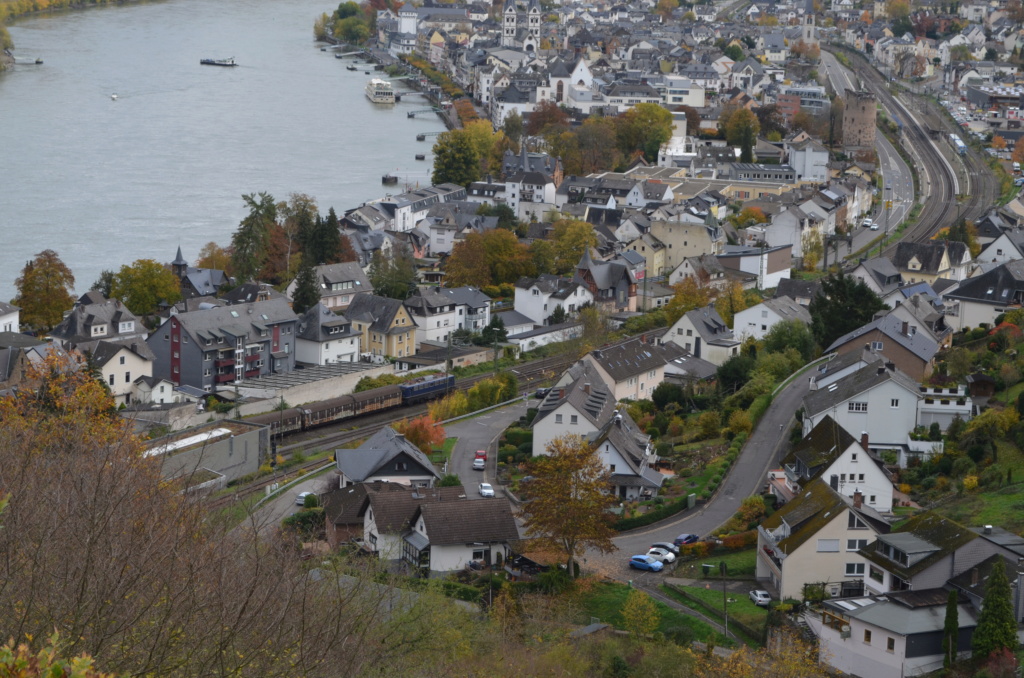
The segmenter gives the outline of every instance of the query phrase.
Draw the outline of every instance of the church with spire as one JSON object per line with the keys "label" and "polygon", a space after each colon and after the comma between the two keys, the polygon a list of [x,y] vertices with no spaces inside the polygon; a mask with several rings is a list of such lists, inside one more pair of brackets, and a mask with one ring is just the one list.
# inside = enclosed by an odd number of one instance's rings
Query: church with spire
{"label": "church with spire", "polygon": [[503,28],[501,44],[505,47],[521,49],[527,52],[535,52],[539,49],[541,22],[542,16],[539,0],[528,0],[525,11],[521,10],[514,0],[505,0],[502,16],[502,24]]}

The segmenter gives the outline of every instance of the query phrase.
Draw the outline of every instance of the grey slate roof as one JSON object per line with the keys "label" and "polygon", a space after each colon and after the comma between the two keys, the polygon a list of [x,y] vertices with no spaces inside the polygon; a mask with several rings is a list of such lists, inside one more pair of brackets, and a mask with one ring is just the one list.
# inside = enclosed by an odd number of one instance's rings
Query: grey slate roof
{"label": "grey slate roof", "polygon": [[962,281],[959,286],[954,292],[946,294],[946,298],[959,299],[1002,306],[1015,303],[1020,303],[1024,298],[1024,260],[1014,260],[1001,265],[996,268],[975,277]]}
{"label": "grey slate roof", "polygon": [[412,319],[412,325],[391,329],[392,322],[403,305],[402,301],[379,296],[364,292],[360,292],[354,296],[350,305],[346,310],[346,317],[353,321],[357,321],[369,325],[371,331],[385,334],[400,331],[404,332],[416,327],[415,319]]}
{"label": "grey slate roof", "polygon": [[390,427],[385,427],[366,440],[360,447],[353,450],[337,449],[336,458],[338,469],[343,472],[348,479],[354,482],[361,482],[399,455],[406,455],[418,463],[438,479],[440,475],[434,468],[432,463],[422,451]]}
{"label": "grey slate roof", "polygon": [[637,338],[608,348],[593,350],[590,355],[615,381],[619,382],[642,373],[664,367],[666,363],[678,357],[680,350],[674,344],[660,345],[646,343]]}
{"label": "grey slate roof", "polygon": [[229,281],[225,272],[220,270],[213,269],[188,267],[183,278],[187,283],[195,292],[198,296],[209,295],[215,295],[219,288]]}
{"label": "grey slate roof", "polygon": [[[81,298],[89,298],[89,303],[79,303],[50,334],[54,337],[62,340],[73,347],[80,343],[102,339],[109,341],[116,341],[146,338],[147,333],[139,319],[117,299],[105,299],[97,292],[94,296],[91,292]],[[130,322],[134,323],[132,332],[119,333],[120,322]],[[93,336],[91,328],[101,325],[108,327],[104,335]]]}
{"label": "grey slate roof", "polygon": [[513,310],[495,314],[495,316],[501,319],[505,327],[509,327],[523,325],[534,325],[535,323],[532,319],[517,311]]}
{"label": "grey slate roof", "polygon": [[426,502],[419,505],[418,510],[410,522],[414,523],[418,515],[422,516],[426,529],[427,537],[431,546],[457,545],[462,546],[475,542],[499,542],[503,543],[519,540],[519,532],[508,498],[494,498],[484,501]]}
{"label": "grey slate roof", "polygon": [[902,241],[897,244],[896,252],[892,257],[892,264],[899,270],[909,270],[909,263],[912,258],[916,258],[921,266],[918,271],[929,274],[937,274],[940,270],[942,258],[946,251],[946,244],[941,242],[918,243],[906,241]]}
{"label": "grey slate roof", "polygon": [[716,345],[728,345],[739,343],[735,338],[733,331],[724,322],[713,305],[712,303],[705,307],[689,311],[685,315],[690,321],[706,343]]}
{"label": "grey slate roof", "polygon": [[272,325],[293,321],[297,321],[297,317],[283,297],[265,301],[238,305],[219,307],[179,314],[175,316],[182,328],[195,338],[214,338],[224,335],[235,337],[248,337],[252,334]]}
{"label": "grey slate roof", "polygon": [[368,486],[366,497],[358,514],[362,516],[368,508],[372,507],[377,528],[383,534],[400,534],[406,530],[421,504],[428,502],[458,502],[465,494],[465,489],[461,486],[450,487],[412,488],[396,483],[375,483]]}
{"label": "grey slate roof", "polygon": [[811,317],[809,312],[806,308],[787,296],[778,296],[761,302],[767,307],[774,311],[785,320],[797,320],[808,325],[811,323]]}
{"label": "grey slate roof", "polygon": [[523,277],[516,281],[515,286],[522,289],[529,289],[535,285],[542,292],[550,295],[557,299],[565,299],[572,295],[575,290],[581,285],[577,282],[560,276],[549,274],[543,274],[535,278]]}
{"label": "grey slate roof", "polygon": [[12,313],[17,310],[20,310],[20,307],[15,306],[12,304],[6,302],[0,301],[0,315],[6,315],[4,314]]}
{"label": "grey slate roof", "polygon": [[927,333],[919,332],[909,335],[902,333],[902,320],[892,315],[888,315],[876,319],[865,325],[836,339],[825,351],[827,353],[840,347],[858,340],[865,335],[877,330],[909,351],[923,361],[927,362],[931,360],[939,349],[939,345]]}
{"label": "grey slate roof", "polygon": [[806,299],[813,300],[821,290],[821,285],[820,281],[801,280],[792,278],[783,278],[779,283],[775,293],[775,297],[786,296],[795,300]]}
{"label": "grey slate roof", "polygon": [[853,374],[843,378],[825,388],[810,392],[803,400],[803,407],[808,416],[813,416],[849,400],[886,381],[891,380],[901,385],[912,393],[918,393],[918,384],[908,376],[898,370],[873,364],[864,367]]}
{"label": "grey slate roof", "polygon": [[612,415],[615,408],[615,399],[608,386],[593,367],[587,361],[580,361],[571,366],[567,371],[570,381],[566,386],[553,388],[540,404],[533,425],[538,423],[564,402],[571,404],[574,408],[598,427],[606,423]]}
{"label": "grey slate roof", "polygon": [[[825,601],[825,605],[847,617],[852,618],[901,636],[909,636],[923,634],[941,633],[944,627],[947,591],[940,589],[942,601],[932,605],[909,605],[902,602],[902,593],[922,594],[922,591],[911,591],[859,599],[856,603],[847,603],[855,609],[849,609],[838,600]],[[972,605],[966,604],[958,604],[958,618],[959,629],[970,629],[977,626],[976,613]]]}
{"label": "grey slate roof", "polygon": [[78,350],[91,352],[92,358],[96,365],[102,367],[118,353],[123,349],[129,350],[140,358],[151,362],[155,361],[156,357],[145,341],[140,339],[132,342],[117,343],[108,341],[91,342],[87,344],[81,344],[77,345]]}
{"label": "grey slate roof", "polygon": [[361,333],[351,329],[351,322],[343,315],[337,315],[321,303],[317,303],[300,316],[297,336],[302,339],[319,342],[362,335]]}
{"label": "grey slate roof", "polygon": [[882,257],[866,260],[860,264],[880,289],[883,296],[897,288],[902,278],[901,274],[892,261],[887,258]]}

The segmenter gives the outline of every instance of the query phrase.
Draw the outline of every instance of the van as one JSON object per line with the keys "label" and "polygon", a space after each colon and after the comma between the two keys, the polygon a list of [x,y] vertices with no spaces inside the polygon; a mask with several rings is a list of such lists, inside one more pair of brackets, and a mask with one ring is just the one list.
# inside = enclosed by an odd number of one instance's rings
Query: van
{"label": "van", "polygon": [[1012,164],[1012,168],[1014,173],[1019,173],[1020,171],[1020,163],[1018,162],[1013,162]]}

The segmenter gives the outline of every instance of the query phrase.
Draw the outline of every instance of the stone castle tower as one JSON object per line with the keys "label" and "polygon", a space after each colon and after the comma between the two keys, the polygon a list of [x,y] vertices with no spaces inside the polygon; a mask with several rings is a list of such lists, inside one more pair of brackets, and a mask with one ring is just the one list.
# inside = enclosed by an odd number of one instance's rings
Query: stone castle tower
{"label": "stone castle tower", "polygon": [[843,127],[843,137],[844,147],[848,149],[867,148],[874,148],[876,141],[876,111],[877,105],[876,98],[872,93],[847,89],[844,98]]}

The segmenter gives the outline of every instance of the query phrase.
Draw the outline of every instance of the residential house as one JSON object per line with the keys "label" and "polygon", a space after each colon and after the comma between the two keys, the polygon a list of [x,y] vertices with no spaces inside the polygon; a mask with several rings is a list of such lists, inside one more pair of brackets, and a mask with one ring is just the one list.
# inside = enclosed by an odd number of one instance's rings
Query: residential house
{"label": "residential house", "polygon": [[965,277],[964,268],[970,260],[970,254],[964,243],[952,241],[919,243],[902,241],[897,244],[896,252],[892,257],[892,263],[901,274],[904,280],[910,283],[922,281],[931,283],[940,278],[961,280]]}
{"label": "residential house", "polygon": [[[342,312],[347,308],[355,294],[359,292],[373,292],[373,288],[361,266],[355,262],[345,262],[336,264],[324,265],[314,267],[314,274],[320,286],[320,304],[333,311]],[[287,288],[286,293],[289,298],[293,298],[297,282],[293,280]]]}
{"label": "residential house", "polygon": [[587,288],[593,296],[595,304],[610,311],[636,311],[637,281],[628,265],[620,262],[596,262],[592,259],[588,247],[577,266],[573,281]]}
{"label": "residential house", "polygon": [[412,316],[416,326],[416,342],[418,346],[425,342],[446,342],[452,332],[458,328],[456,309],[456,305],[453,300],[443,293],[440,287],[432,288],[418,288],[404,301],[407,312]]}
{"label": "residential house", "polygon": [[537,325],[547,325],[551,316],[557,308],[562,308],[566,314],[573,314],[585,305],[594,302],[594,295],[587,286],[575,281],[549,274],[543,274],[536,278],[523,277],[516,281],[515,290],[514,307],[516,311],[529,318]]}
{"label": "residential house", "polygon": [[727,277],[725,268],[719,258],[709,254],[685,258],[679,266],[669,274],[668,281],[670,285],[675,285],[689,278],[693,280],[699,288],[715,290],[717,292],[723,292],[728,286],[732,279]]}
{"label": "residential house", "polygon": [[148,333],[140,320],[117,299],[107,299],[94,290],[83,295],[76,303],[72,311],[66,315],[59,325],[49,333],[65,350],[79,347],[88,348],[88,344],[99,341],[120,342],[145,341]]}
{"label": "residential house", "polygon": [[665,379],[665,365],[684,354],[683,348],[671,343],[661,345],[648,343],[639,337],[605,349],[594,349],[582,359],[590,362],[600,375],[604,382],[610,386],[615,400],[649,400],[655,388]]}
{"label": "residential house", "polygon": [[652,466],[658,460],[653,452],[649,436],[643,433],[628,416],[620,413],[615,415],[596,432],[587,436],[587,442],[596,450],[601,461],[609,473],[609,484],[616,496],[625,500],[634,500],[656,496],[666,477]]}
{"label": "residential house", "polygon": [[810,432],[794,445],[792,450],[782,462],[783,475],[770,483],[770,491],[784,503],[793,499],[812,481],[820,478],[839,494],[852,499],[859,492],[863,501],[871,508],[883,514],[890,513],[893,505],[893,482],[880,460],[873,455],[827,414]]}
{"label": "residential house", "polygon": [[1015,260],[1024,259],[1024,232],[1017,228],[1010,230],[1003,231],[982,249],[976,262],[993,263],[999,264]]}
{"label": "residential house", "polygon": [[[705,254],[721,254],[725,239],[723,230],[717,226],[709,226],[704,223],[690,223],[679,221],[656,220],[651,222],[650,234],[665,246],[663,271],[675,270],[686,257],[693,257]],[[652,268],[652,275],[662,273]]]}
{"label": "residential house", "polygon": [[0,396],[9,395],[21,388],[35,388],[38,384],[38,377],[35,371],[51,356],[57,357],[71,365],[77,366],[72,357],[56,343],[44,341],[33,337],[15,332],[0,332]]}
{"label": "residential house", "polygon": [[828,166],[829,152],[824,146],[812,139],[784,144],[787,157],[787,164],[791,166],[796,173],[797,180],[818,183],[824,183],[828,181],[829,175]]}
{"label": "residential house", "polygon": [[384,427],[364,441],[357,449],[335,449],[336,470],[340,478],[340,487],[344,488],[359,483],[386,482],[421,488],[432,487],[441,476],[428,457],[415,445],[390,427]]}
{"label": "residential house", "polygon": [[993,269],[963,281],[954,291],[943,294],[947,303],[954,302],[953,313],[947,320],[956,331],[984,325],[994,326],[996,316],[1024,304],[1024,260],[1016,260],[1001,264]]}
{"label": "residential house", "polygon": [[292,372],[295,365],[295,342],[300,321],[284,299],[276,298],[266,301],[180,313],[167,319],[146,341],[155,357],[153,376],[168,379],[177,386],[188,385],[210,392],[221,385],[267,375]]}
{"label": "residential house", "polygon": [[939,345],[928,331],[920,331],[921,323],[915,319],[911,321],[904,320],[898,315],[889,314],[878,318],[838,338],[825,349],[825,353],[836,352],[840,354],[859,351],[865,348],[881,353],[902,372],[919,381],[924,381],[932,374],[935,356],[939,349]]}
{"label": "residential house", "polygon": [[821,290],[821,285],[820,281],[810,281],[788,278],[784,278],[779,281],[774,297],[779,297],[786,296],[793,300],[802,306],[808,307]]}
{"label": "residential house", "polygon": [[225,271],[216,269],[191,267],[183,256],[179,245],[175,259],[171,263],[172,272],[179,278],[182,299],[187,299],[204,296],[215,296],[223,286],[229,282]]}
{"label": "residential house", "polygon": [[808,326],[811,322],[811,316],[807,309],[788,297],[782,296],[776,296],[735,314],[733,322],[735,331],[741,339],[753,338],[760,341],[769,333],[776,324],[786,321],[796,321]]}
{"label": "residential house", "polygon": [[9,303],[0,301],[0,332],[18,332],[20,329],[20,308]]}
{"label": "residential house", "polygon": [[542,218],[549,211],[555,209],[556,186],[552,178],[548,175],[532,172],[519,172],[507,177],[505,181],[505,190],[504,194],[505,202],[513,211],[518,219],[525,221]]}
{"label": "residential house", "polygon": [[360,341],[362,333],[354,329],[350,320],[343,315],[337,315],[321,302],[311,307],[300,317],[296,340],[296,362],[312,365],[323,365],[335,363],[358,362],[361,351]]}
{"label": "residential house", "polygon": [[734,245],[726,245],[718,256],[722,266],[729,270],[755,277],[757,288],[763,290],[777,287],[781,281],[790,277],[793,253],[793,245],[787,244],[771,247],[753,247]]}
{"label": "residential house", "polygon": [[345,315],[352,323],[352,328],[362,334],[360,345],[364,355],[403,357],[416,355],[416,322],[402,301],[379,296],[368,293],[360,293],[354,296]]}
{"label": "residential house", "polygon": [[187,386],[176,387],[169,379],[148,376],[140,376],[135,379],[131,393],[131,403],[135,406],[148,406],[153,407],[185,403],[196,403],[204,399],[206,392]]}
{"label": "residential house", "polygon": [[[864,260],[849,274],[854,278],[862,282],[877,295],[882,299],[893,299],[892,295],[904,284],[903,277],[900,271],[889,258],[879,257]],[[890,305],[894,302],[890,301]]]}
{"label": "residential house", "polygon": [[701,358],[717,366],[721,366],[730,358],[739,354],[740,341],[720,317],[713,305],[692,310],[683,315],[668,331],[663,337],[662,341],[676,343],[697,358]]}
{"label": "residential house", "polygon": [[[887,314],[916,327],[918,332],[926,332],[930,338],[934,340],[941,349],[950,348],[952,341],[953,328],[946,323],[945,306],[941,299],[936,296],[918,292],[910,295],[906,300],[901,302],[897,300],[896,304]],[[905,292],[908,288],[901,288]]]}
{"label": "residential house", "polygon": [[756,571],[756,579],[769,581],[782,598],[802,599],[807,597],[804,586],[822,586],[829,595],[834,596],[861,590],[860,578],[867,566],[861,550],[873,542],[878,535],[888,531],[888,523],[874,510],[864,505],[859,494],[850,499],[835,491],[822,478],[809,482],[794,499],[763,520],[759,526]]}
{"label": "residential house", "polygon": [[90,364],[97,372],[100,379],[108,386],[116,406],[131,404],[136,380],[141,377],[152,377],[155,356],[145,341],[137,340],[129,343],[102,341],[89,344],[89,348],[84,351]]}

